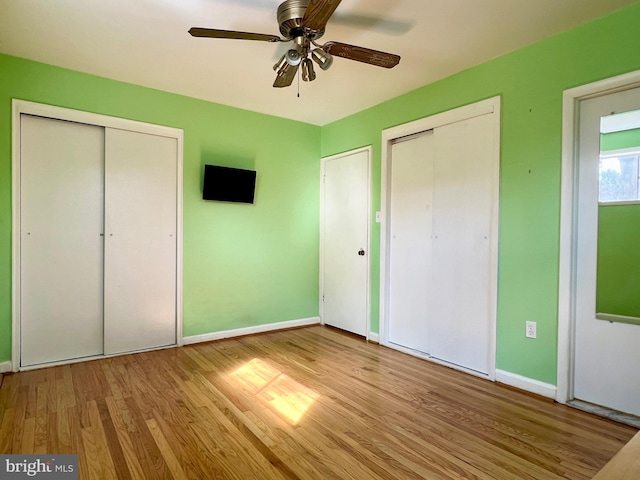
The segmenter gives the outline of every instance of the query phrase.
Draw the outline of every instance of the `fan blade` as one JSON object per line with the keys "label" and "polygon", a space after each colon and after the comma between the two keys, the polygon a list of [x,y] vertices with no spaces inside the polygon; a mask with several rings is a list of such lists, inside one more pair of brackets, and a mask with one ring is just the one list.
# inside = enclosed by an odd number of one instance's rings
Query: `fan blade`
{"label": "fan blade", "polygon": [[400,62],[401,57],[397,55],[342,43],[330,41],[323,45],[323,50],[333,55],[385,68],[392,68]]}
{"label": "fan blade", "polygon": [[288,64],[284,68],[282,74],[277,75],[276,79],[272,87],[279,88],[286,87],[290,86],[295,78],[297,72],[300,65],[293,66]]}
{"label": "fan blade", "polygon": [[189,31],[190,34],[195,37],[217,38],[228,39],[255,40],[259,41],[276,42],[286,41],[277,36],[273,35],[224,30],[204,28],[192,27]]}
{"label": "fan blade", "polygon": [[305,14],[302,20],[302,25],[306,28],[312,30],[324,30],[325,26],[332,15],[341,2],[341,0],[310,0],[309,4],[306,9]]}

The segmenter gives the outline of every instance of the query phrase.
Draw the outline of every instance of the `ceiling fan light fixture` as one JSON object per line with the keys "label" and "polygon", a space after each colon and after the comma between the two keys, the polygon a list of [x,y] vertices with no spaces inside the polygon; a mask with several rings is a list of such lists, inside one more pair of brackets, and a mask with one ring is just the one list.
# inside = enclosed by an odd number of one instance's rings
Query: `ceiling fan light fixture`
{"label": "ceiling fan light fixture", "polygon": [[319,65],[322,70],[328,70],[331,66],[333,62],[333,56],[327,52],[326,52],[321,48],[317,48],[312,51],[311,56],[315,62]]}
{"label": "ceiling fan light fixture", "polygon": [[312,61],[308,58],[305,58],[302,63],[302,79],[306,82],[310,82],[316,79],[316,73],[315,73]]}
{"label": "ceiling fan light fixture", "polygon": [[273,68],[277,75],[281,75],[283,74],[285,69],[288,64],[285,53],[280,59],[273,67]]}
{"label": "ceiling fan light fixture", "polygon": [[292,66],[296,66],[300,64],[302,60],[302,56],[298,50],[296,49],[289,49],[285,54],[285,58],[287,63]]}

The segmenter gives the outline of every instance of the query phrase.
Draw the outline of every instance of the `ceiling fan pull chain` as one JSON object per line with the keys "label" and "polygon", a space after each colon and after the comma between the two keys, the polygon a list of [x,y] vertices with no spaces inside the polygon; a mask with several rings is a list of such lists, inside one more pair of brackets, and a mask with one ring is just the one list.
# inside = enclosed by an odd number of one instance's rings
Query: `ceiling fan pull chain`
{"label": "ceiling fan pull chain", "polygon": [[297,93],[297,97],[300,98],[300,74],[301,76],[300,70],[298,70],[297,81],[297,87],[298,91]]}

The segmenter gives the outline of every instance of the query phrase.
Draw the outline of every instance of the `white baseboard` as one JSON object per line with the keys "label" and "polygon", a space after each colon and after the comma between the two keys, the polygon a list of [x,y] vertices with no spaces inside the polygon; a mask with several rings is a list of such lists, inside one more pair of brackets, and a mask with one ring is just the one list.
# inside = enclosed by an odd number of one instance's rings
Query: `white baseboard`
{"label": "white baseboard", "polygon": [[300,319],[261,325],[230,330],[215,332],[199,335],[184,337],[183,342],[184,345],[206,342],[247,335],[274,331],[298,327],[314,325],[320,324],[320,317],[312,317],[310,318]]}
{"label": "white baseboard", "polygon": [[549,384],[533,379],[502,370],[496,370],[496,382],[501,383],[523,390],[549,398],[555,399],[556,397],[557,386]]}
{"label": "white baseboard", "polygon": [[372,332],[369,333],[368,341],[374,343],[378,343],[379,345],[379,334]]}
{"label": "white baseboard", "polygon": [[8,361],[4,362],[0,362],[0,373],[12,372],[12,365],[11,361]]}

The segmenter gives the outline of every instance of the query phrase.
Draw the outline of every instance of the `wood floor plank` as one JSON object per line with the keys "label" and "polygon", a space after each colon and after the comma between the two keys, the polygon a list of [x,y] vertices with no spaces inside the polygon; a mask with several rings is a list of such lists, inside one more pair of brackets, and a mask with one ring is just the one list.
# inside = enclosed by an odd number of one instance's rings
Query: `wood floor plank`
{"label": "wood floor plank", "polygon": [[[180,462],[176,457],[166,439],[154,419],[151,419],[146,422],[148,427],[160,450],[174,480],[185,480],[188,478],[181,466]],[[137,478],[145,478],[141,476]]]}
{"label": "wood floor plank", "polygon": [[31,417],[26,419],[24,423],[24,428],[22,436],[20,440],[20,446],[16,447],[19,452],[26,454],[32,454],[34,450],[35,424],[35,417]]}
{"label": "wood floor plank", "polygon": [[0,453],[78,453],[80,479],[206,479],[307,480],[326,479],[383,480],[397,478],[439,480],[473,479],[480,480],[590,480],[634,435],[636,429],[370,343],[331,328],[315,326],[49,368],[5,376],[0,391]]}
{"label": "wood floor plank", "polygon": [[130,478],[126,463],[123,462],[123,455],[119,446],[113,439],[111,428],[107,427],[106,431],[103,422],[103,415],[100,411],[104,409],[104,399],[100,399],[88,402],[88,409],[91,426],[87,431],[95,446],[95,454],[99,462],[102,474],[102,478],[118,478],[121,476],[125,478]]}
{"label": "wood floor plank", "polygon": [[85,456],[81,453],[84,452],[83,436],[82,433],[83,429],[80,418],[80,410],[79,405],[76,405],[67,409],[67,416],[68,416],[71,445],[67,453],[72,454],[78,454],[78,471],[87,472],[89,471]]}

